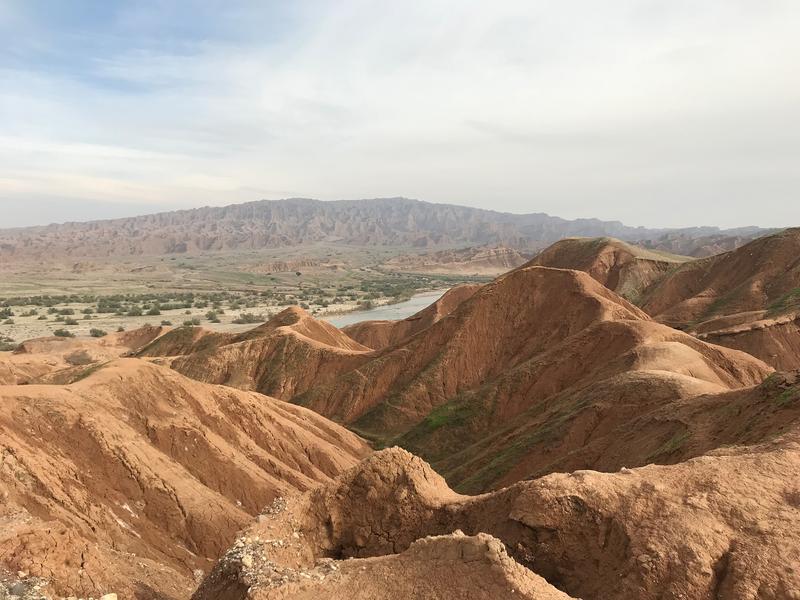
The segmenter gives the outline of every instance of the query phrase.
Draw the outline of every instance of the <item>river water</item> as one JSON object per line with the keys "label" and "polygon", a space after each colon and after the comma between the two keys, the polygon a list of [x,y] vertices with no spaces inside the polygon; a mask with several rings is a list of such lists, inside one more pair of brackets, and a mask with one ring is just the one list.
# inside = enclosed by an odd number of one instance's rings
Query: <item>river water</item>
{"label": "river water", "polygon": [[412,315],[433,303],[443,295],[444,290],[439,291],[425,292],[414,296],[409,300],[394,304],[381,306],[366,310],[356,311],[339,315],[334,315],[322,318],[337,327],[341,327],[368,320],[400,320]]}

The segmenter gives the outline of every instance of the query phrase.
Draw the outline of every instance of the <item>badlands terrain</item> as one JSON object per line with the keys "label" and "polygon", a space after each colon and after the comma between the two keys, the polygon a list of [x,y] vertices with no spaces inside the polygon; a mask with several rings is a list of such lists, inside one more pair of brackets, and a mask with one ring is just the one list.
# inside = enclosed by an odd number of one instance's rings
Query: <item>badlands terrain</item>
{"label": "badlands terrain", "polygon": [[[93,225],[76,224],[1,234],[7,265],[31,264],[48,252],[79,253],[91,237],[93,251],[114,266],[134,255],[168,259],[172,251],[215,265],[225,248],[314,243],[384,244],[393,248],[345,272],[420,277],[437,269],[483,273],[484,280],[447,280],[449,290],[431,305],[402,321],[363,321],[338,329],[294,296],[263,310],[263,321],[222,329],[210,321],[135,326],[101,335],[14,340],[0,355],[0,598],[131,598],[144,600],[440,598],[798,600],[800,590],[800,230],[756,232],[647,231],[596,222],[570,222],[534,214],[510,220],[486,211],[405,202],[338,203],[329,209],[308,200],[176,213]],[[287,226],[239,231],[236,219],[260,220],[267,210],[286,216]],[[187,219],[201,222],[188,238],[177,233]],[[376,207],[386,210],[378,228],[370,219]],[[217,299],[225,312],[235,297]],[[334,209],[342,221],[319,216]]]}

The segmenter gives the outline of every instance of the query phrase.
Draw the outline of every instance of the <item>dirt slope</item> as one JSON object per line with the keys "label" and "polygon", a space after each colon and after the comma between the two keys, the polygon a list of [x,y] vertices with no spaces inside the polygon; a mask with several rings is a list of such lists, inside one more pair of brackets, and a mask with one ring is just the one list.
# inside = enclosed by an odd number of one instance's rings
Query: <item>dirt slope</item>
{"label": "dirt slope", "polygon": [[474,294],[481,286],[477,284],[464,284],[453,287],[449,290],[438,300],[426,308],[403,320],[364,321],[344,327],[342,331],[352,339],[369,348],[378,350],[398,343],[426,329],[449,314],[463,302]]}
{"label": "dirt slope", "polygon": [[681,326],[706,320],[723,315],[732,315],[748,311],[767,310],[779,311],[794,306],[800,299],[800,227],[755,240],[733,251],[683,265],[648,292],[642,308],[661,322]]}
{"label": "dirt slope", "polygon": [[800,369],[800,311],[792,311],[772,318],[760,318],[762,313],[756,313],[753,320],[730,327],[712,328],[701,333],[697,333],[697,337],[711,343],[741,350],[759,358],[779,370],[791,370]]}
{"label": "dirt slope", "polygon": [[642,308],[661,322],[690,331],[711,342],[746,351],[779,369],[792,369],[800,367],[800,333],[796,321],[800,308],[800,229],[795,228],[757,239],[733,251],[685,264],[645,292]]}
{"label": "dirt slope", "polygon": [[[426,582],[436,590],[430,595],[410,593],[409,598],[470,597],[467,587],[483,580],[496,597],[515,597],[503,582],[513,578],[524,597],[556,598],[559,590],[572,597],[609,600],[684,598],[696,600],[789,599],[800,593],[800,489],[795,475],[800,459],[800,433],[796,423],[783,436],[748,446],[724,448],[676,465],[625,468],[614,474],[585,471],[554,474],[477,497],[455,495],[432,469],[418,458],[398,448],[377,452],[334,481],[304,495],[274,504],[236,543],[196,592],[194,600],[297,597],[330,597],[328,590],[344,590],[355,599],[389,599],[394,591],[385,584],[402,578],[398,571],[414,579],[424,572],[412,557],[424,548],[434,554],[437,568],[443,551],[451,562],[454,576]],[[800,402],[800,391],[792,387],[794,403]],[[464,562],[474,570],[471,576],[463,572]],[[536,579],[543,576],[551,587]]]}
{"label": "dirt slope", "polygon": [[116,591],[123,598],[186,598],[193,586],[192,569],[208,569],[242,526],[278,496],[309,489],[352,465],[369,451],[365,444],[354,435],[311,412],[258,394],[194,382],[171,370],[136,359],[119,359],[98,367],[90,366],[74,383],[64,386],[0,386],[0,561],[12,572],[21,571],[50,580],[50,590],[56,594],[86,596]]}
{"label": "dirt slope", "polygon": [[540,266],[578,270],[586,272],[594,279],[632,302],[636,302],[645,288],[660,280],[667,274],[690,258],[641,248],[612,238],[569,238],[560,241],[545,249],[524,266]]}

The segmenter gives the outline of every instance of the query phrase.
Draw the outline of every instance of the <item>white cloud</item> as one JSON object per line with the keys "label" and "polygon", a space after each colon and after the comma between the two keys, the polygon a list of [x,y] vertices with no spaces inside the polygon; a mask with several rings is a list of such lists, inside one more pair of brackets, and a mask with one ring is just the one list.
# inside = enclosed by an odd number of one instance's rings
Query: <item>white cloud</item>
{"label": "white cloud", "polygon": [[[243,35],[199,36],[172,45],[153,42],[146,13],[124,16],[125,31],[140,31],[144,44],[134,35],[110,52],[91,54],[82,66],[58,70],[18,64],[5,67],[0,97],[0,198],[43,196],[172,205],[219,204],[267,196],[301,195],[325,198],[400,195],[519,211],[544,211],[568,217],[594,216],[647,225],[742,224],[780,225],[800,221],[800,203],[792,203],[798,180],[796,163],[800,142],[800,81],[795,75],[800,5],[789,1],[707,0],[538,1],[389,3],[347,0],[296,4],[289,28],[276,34],[272,10],[233,14],[224,25]],[[258,27],[270,32],[259,39]]]}

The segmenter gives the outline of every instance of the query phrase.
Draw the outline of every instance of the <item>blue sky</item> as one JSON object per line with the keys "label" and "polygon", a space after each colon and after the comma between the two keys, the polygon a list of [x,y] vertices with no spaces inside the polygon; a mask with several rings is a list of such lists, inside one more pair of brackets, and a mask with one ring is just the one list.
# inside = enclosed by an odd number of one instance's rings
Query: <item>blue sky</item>
{"label": "blue sky", "polygon": [[800,44],[800,4],[792,0],[575,0],[376,2],[362,0],[270,2],[165,1],[151,2],[1,0],[0,17],[0,227],[137,214],[175,208],[294,196],[334,199],[398,195],[519,212],[541,211],[570,218],[591,216],[651,226],[800,224],[800,79],[796,76]]}

